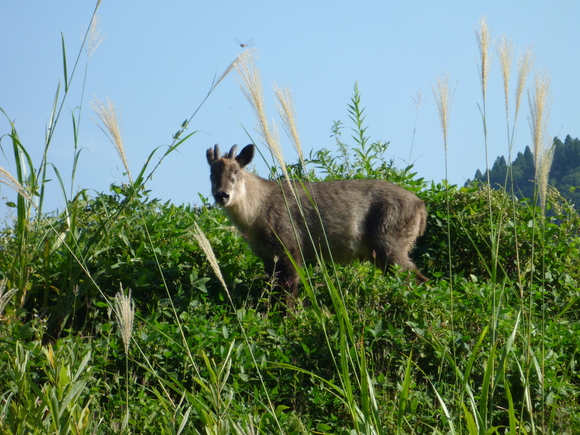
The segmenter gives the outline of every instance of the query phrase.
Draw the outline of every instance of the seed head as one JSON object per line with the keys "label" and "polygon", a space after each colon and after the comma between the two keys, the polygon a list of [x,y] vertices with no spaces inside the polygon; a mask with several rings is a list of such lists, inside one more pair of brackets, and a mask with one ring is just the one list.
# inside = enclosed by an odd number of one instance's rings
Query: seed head
{"label": "seed head", "polygon": [[114,311],[117,321],[119,327],[119,331],[124,344],[125,352],[128,352],[132,335],[134,321],[135,307],[131,297],[131,293],[130,289],[127,295],[124,294],[123,289],[121,284],[120,290],[115,297],[114,304]]}

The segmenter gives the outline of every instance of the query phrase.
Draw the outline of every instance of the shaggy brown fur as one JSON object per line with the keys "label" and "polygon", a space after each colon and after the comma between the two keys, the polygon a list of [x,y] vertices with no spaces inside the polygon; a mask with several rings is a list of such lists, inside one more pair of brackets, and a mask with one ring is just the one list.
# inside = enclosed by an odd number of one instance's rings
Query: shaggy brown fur
{"label": "shaggy brown fur", "polygon": [[298,274],[288,256],[287,251],[299,267],[305,262],[315,262],[318,255],[329,261],[344,263],[359,259],[373,262],[386,273],[395,263],[405,270],[414,271],[418,282],[427,281],[409,257],[409,253],[418,237],[423,234],[426,224],[426,211],[424,203],[413,193],[384,180],[349,180],[322,182],[283,182],[266,180],[243,169],[250,163],[254,154],[254,145],[248,145],[236,156],[237,145],[222,157],[218,145],[207,150],[207,159],[211,169],[212,194],[232,222],[247,239],[254,253],[262,259],[267,273],[275,273],[278,281],[288,292],[287,303],[291,308],[298,293]]}

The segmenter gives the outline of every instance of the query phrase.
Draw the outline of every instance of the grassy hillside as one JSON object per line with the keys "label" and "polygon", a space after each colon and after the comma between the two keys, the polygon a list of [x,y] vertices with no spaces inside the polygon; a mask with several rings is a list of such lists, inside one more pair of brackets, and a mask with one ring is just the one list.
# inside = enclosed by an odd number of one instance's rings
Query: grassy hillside
{"label": "grassy hillside", "polygon": [[[84,190],[68,199],[62,212],[44,213],[41,207],[48,165],[34,165],[13,124],[7,136],[19,166],[14,176],[2,170],[2,180],[21,193],[13,205],[15,218],[0,229],[0,286],[0,429],[1,433],[158,434],[311,434],[574,434],[580,432],[580,374],[575,362],[580,341],[579,287],[580,217],[558,193],[537,182],[536,192],[555,213],[547,217],[536,200],[514,200],[504,191],[425,182],[411,168],[397,168],[385,157],[389,143],[370,141],[357,88],[348,109],[353,140],[345,141],[341,122],[333,126],[339,152],[321,150],[293,165],[281,164],[271,178],[290,176],[310,179],[383,178],[416,192],[428,205],[428,230],[415,247],[414,260],[431,281],[419,286],[403,272],[385,276],[370,263],[355,263],[347,266],[312,264],[302,270],[302,295],[296,311],[286,315],[273,301],[273,288],[257,259],[221,212],[206,200],[196,207],[164,203],[149,196],[147,181],[156,168],[148,165],[157,151],[168,155],[187,139],[185,122],[168,149],[154,151],[137,176],[92,197]],[[254,108],[261,93],[253,79],[259,72],[246,63],[239,72]],[[450,95],[444,79],[434,91],[439,106],[446,148],[446,118]],[[114,140],[115,115],[109,103],[94,106]],[[268,139],[267,117],[257,110],[264,138]],[[489,38],[483,25],[479,38]],[[123,159],[122,142],[115,142]]]}

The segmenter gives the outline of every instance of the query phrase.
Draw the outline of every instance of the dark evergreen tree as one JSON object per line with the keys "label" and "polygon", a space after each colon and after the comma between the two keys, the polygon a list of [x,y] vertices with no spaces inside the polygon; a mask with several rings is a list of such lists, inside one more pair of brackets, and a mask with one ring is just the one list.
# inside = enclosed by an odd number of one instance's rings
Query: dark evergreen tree
{"label": "dark evergreen tree", "polygon": [[[579,138],[573,139],[568,134],[563,142],[556,137],[553,142],[554,150],[554,156],[550,172],[549,184],[558,189],[562,196],[580,207],[580,142]],[[517,197],[533,198],[534,188],[535,171],[534,156],[529,146],[526,147],[523,153],[519,152],[510,167],[503,156],[497,158],[489,172],[489,180],[492,188],[504,188],[509,191],[513,191]],[[488,171],[482,173],[478,168],[473,180],[468,180],[467,185],[473,181],[480,182],[488,182]]]}

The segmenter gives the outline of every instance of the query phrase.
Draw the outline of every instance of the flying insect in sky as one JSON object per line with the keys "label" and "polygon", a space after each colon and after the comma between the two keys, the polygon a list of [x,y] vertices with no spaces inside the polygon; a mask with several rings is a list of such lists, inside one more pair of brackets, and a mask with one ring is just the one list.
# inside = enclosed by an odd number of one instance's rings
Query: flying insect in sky
{"label": "flying insect in sky", "polygon": [[239,40],[236,37],[235,39],[236,41],[240,47],[245,48],[250,46],[253,45],[253,38],[251,38],[247,41],[243,43]]}

